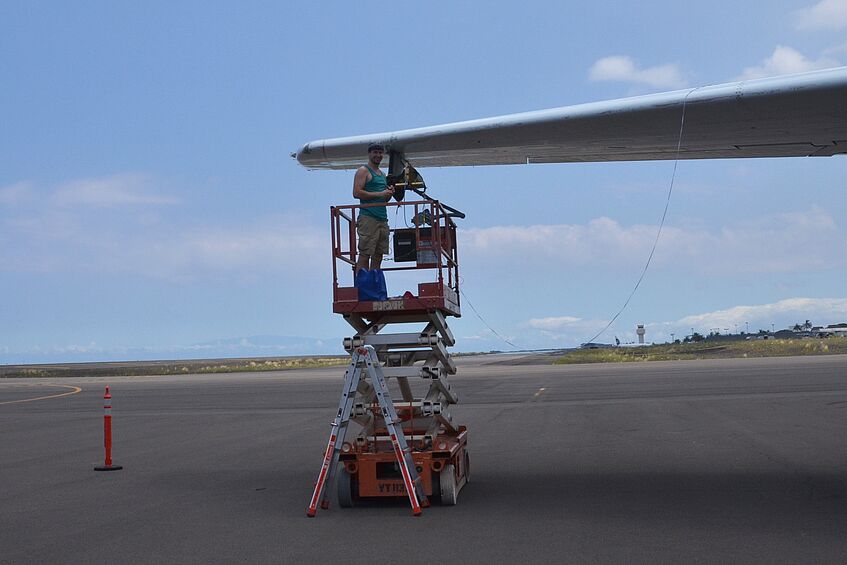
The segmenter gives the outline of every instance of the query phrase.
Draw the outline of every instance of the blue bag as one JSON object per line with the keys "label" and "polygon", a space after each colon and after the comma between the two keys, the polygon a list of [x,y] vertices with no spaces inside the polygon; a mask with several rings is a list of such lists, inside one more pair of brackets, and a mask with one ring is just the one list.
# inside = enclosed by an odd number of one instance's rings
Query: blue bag
{"label": "blue bag", "polygon": [[383,301],[387,300],[387,289],[383,271],[376,269],[372,270],[362,269],[357,272],[355,285],[358,290],[358,297],[359,301]]}

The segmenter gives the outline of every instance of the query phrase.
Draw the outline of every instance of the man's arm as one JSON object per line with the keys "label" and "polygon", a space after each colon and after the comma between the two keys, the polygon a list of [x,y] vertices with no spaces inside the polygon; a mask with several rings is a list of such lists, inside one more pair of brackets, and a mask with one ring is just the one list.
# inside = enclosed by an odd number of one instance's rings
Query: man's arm
{"label": "man's arm", "polygon": [[369,173],[366,167],[360,167],[355,174],[353,185],[353,197],[359,199],[368,199],[374,197],[363,189],[368,180]]}
{"label": "man's arm", "polygon": [[357,170],[354,178],[353,189],[353,197],[359,199],[369,199],[382,198],[389,199],[394,193],[393,185],[388,188],[387,190],[378,192],[369,192],[364,189],[370,175],[366,167],[362,166]]}

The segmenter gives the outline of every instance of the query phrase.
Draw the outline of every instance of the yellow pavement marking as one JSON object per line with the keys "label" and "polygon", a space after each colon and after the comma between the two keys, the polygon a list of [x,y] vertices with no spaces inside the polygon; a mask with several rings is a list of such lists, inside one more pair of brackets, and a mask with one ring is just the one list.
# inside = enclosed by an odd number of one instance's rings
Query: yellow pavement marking
{"label": "yellow pavement marking", "polygon": [[[71,392],[67,392],[59,394],[17,400],[0,402],[0,405],[9,404],[29,402],[48,399],[61,397],[76,394],[82,391],[81,387],[65,385],[48,384],[50,385],[38,385],[41,386],[46,386],[72,389]],[[30,385],[21,385],[25,387]]]}

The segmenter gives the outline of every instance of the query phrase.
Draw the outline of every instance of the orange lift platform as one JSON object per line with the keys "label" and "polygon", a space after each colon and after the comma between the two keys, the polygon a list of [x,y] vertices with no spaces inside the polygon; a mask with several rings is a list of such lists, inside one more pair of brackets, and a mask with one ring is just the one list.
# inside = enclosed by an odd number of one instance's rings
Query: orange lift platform
{"label": "orange lift platform", "polygon": [[[444,505],[455,505],[460,491],[469,481],[469,463],[466,427],[454,423],[449,407],[459,401],[448,380],[457,370],[447,348],[456,343],[446,318],[461,316],[455,217],[464,217],[461,213],[417,191],[425,199],[418,201],[401,201],[382,204],[337,206],[331,208],[333,275],[333,312],[342,315],[356,333],[344,341],[344,348],[351,356],[339,408],[307,515],[314,516],[318,505],[327,509],[334,481],[340,507],[351,507],[361,500],[385,497],[408,498],[416,515],[433,499]],[[393,262],[383,268],[391,292],[393,272],[404,271],[406,284],[416,284],[416,294],[410,290],[382,301],[359,301],[358,289],[353,285],[357,252],[356,221],[362,207],[383,206],[406,227],[392,228]],[[347,434],[348,419],[361,427],[357,435]],[[397,325],[423,327],[417,331],[391,331]]]}

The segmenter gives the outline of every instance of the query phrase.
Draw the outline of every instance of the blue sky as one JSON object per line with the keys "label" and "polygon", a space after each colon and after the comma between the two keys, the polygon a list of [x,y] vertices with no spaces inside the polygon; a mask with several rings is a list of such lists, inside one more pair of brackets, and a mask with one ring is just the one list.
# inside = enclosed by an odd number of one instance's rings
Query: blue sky
{"label": "blue sky", "polygon": [[[312,139],[386,131],[847,64],[847,0],[773,0],[766,2],[539,2],[389,3],[166,2],[3,3],[0,14],[0,363],[340,352],[340,338],[353,331],[331,311],[328,206],[350,201],[352,172],[308,172],[288,155]],[[648,339],[661,340],[698,329],[784,326],[809,318],[818,323],[847,321],[845,233],[847,158],[680,162],[666,227],[650,270],[634,300],[602,340],[633,340],[636,323],[647,324]],[[434,195],[468,213],[461,225],[460,254],[466,296],[495,330],[523,348],[573,346],[593,336],[620,307],[641,272],[661,216],[673,162],[450,168],[423,171]],[[464,317],[452,322],[460,350],[509,349],[466,307]],[[402,294],[401,282],[388,280],[390,294]]]}

